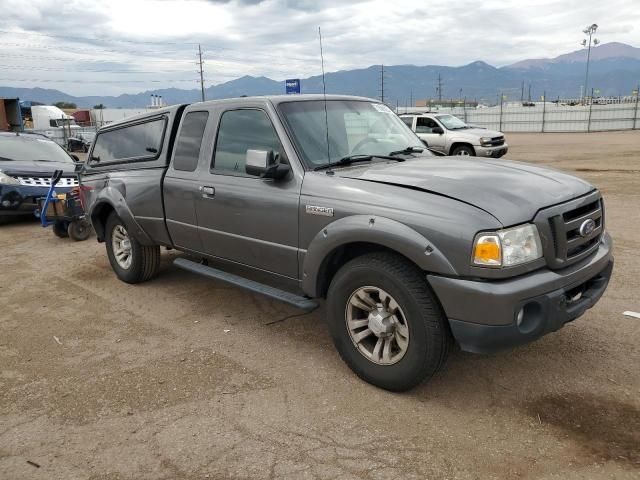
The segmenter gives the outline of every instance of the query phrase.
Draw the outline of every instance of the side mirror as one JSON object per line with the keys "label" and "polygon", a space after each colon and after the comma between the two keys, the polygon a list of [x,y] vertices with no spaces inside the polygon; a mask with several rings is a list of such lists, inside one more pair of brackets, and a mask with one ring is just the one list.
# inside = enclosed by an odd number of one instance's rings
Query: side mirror
{"label": "side mirror", "polygon": [[70,154],[70,155],[74,161],[74,162],[79,163],[80,161],[79,157],[75,154]]}
{"label": "side mirror", "polygon": [[280,179],[285,177],[290,170],[289,165],[280,163],[279,155],[274,154],[272,150],[268,151],[260,150],[247,150],[246,154],[245,169],[246,173],[253,176],[258,176],[262,178],[267,178]]}
{"label": "side mirror", "polygon": [[432,133],[439,134],[441,135],[444,134],[444,130],[440,127],[436,127],[432,128]]}

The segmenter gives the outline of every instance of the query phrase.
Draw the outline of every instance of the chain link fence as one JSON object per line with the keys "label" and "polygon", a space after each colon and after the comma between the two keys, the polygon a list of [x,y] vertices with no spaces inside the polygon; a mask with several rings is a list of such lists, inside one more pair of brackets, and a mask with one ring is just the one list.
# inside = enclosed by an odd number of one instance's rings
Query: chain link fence
{"label": "chain link fence", "polygon": [[414,113],[431,111],[433,113],[449,113],[474,126],[505,132],[593,132],[619,130],[628,130],[640,128],[638,97],[636,95],[631,101],[614,103],[610,102],[599,103],[595,100],[586,105],[574,105],[557,102],[542,101],[538,102],[506,103],[490,107],[466,107],[463,102],[460,106],[442,108],[398,107],[398,113]]}

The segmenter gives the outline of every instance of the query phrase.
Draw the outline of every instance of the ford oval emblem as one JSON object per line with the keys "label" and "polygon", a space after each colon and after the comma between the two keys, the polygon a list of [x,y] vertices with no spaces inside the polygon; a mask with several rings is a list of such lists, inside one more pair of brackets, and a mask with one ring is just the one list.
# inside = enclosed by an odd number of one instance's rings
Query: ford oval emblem
{"label": "ford oval emblem", "polygon": [[579,229],[579,233],[581,237],[586,237],[593,233],[593,232],[596,228],[596,223],[592,218],[585,220],[581,225]]}

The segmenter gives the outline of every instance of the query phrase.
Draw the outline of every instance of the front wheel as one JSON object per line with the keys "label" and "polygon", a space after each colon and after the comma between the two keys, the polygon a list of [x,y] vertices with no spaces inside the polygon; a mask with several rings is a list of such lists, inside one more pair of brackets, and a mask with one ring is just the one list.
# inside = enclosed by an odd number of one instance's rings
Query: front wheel
{"label": "front wheel", "polygon": [[466,145],[460,145],[455,148],[452,152],[453,157],[454,156],[475,156],[475,151],[472,146]]}
{"label": "front wheel", "polygon": [[347,365],[360,377],[366,381],[382,388],[394,391],[403,391],[412,388],[441,369],[447,358],[451,342],[451,338],[446,320],[441,309],[422,272],[408,260],[391,253],[374,253],[355,258],[341,268],[332,281],[328,291],[327,306],[329,328],[336,348]]}
{"label": "front wheel", "polygon": [[111,266],[119,279],[127,283],[140,283],[148,280],[156,274],[159,268],[160,258],[160,247],[156,245],[148,246],[140,244],[136,239],[130,236],[124,223],[113,211],[108,218],[106,225],[106,249]]}
{"label": "front wheel", "polygon": [[68,236],[67,222],[63,221],[56,221],[53,225],[53,232],[57,237],[62,238],[67,238]]}

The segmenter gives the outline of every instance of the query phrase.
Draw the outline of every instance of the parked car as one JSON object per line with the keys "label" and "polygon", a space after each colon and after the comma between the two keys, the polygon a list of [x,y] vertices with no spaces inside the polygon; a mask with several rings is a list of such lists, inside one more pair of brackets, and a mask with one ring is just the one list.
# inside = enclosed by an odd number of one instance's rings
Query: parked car
{"label": "parked car", "polygon": [[[80,177],[85,207],[117,277],[128,284],[147,281],[158,272],[161,245],[185,252],[189,258],[177,258],[174,265],[310,310],[317,306],[315,299],[326,298],[327,322],[337,350],[354,372],[366,381],[390,390],[407,390],[443,367],[453,340],[464,350],[485,353],[530,342],[579,317],[599,300],[606,288],[613,268],[612,241],[606,232],[602,196],[594,186],[570,174],[524,163],[434,156],[423,147],[418,137],[387,107],[375,100],[356,97],[300,95],[221,100],[164,108],[101,128]],[[270,277],[267,285],[224,271],[229,264]],[[291,287],[285,291],[274,287],[275,283]]]}
{"label": "parked car", "polygon": [[406,123],[429,148],[450,155],[474,156],[500,158],[507,153],[508,147],[503,133],[470,126],[453,115],[447,114],[411,114],[401,115],[402,120]]}
{"label": "parked car", "polygon": [[0,223],[4,223],[10,218],[16,216],[33,216],[38,204],[38,198],[46,197],[54,171],[63,170],[63,175],[56,189],[56,193],[65,193],[78,186],[77,171],[77,157],[73,157],[53,141],[44,136],[35,134],[0,132]]}

